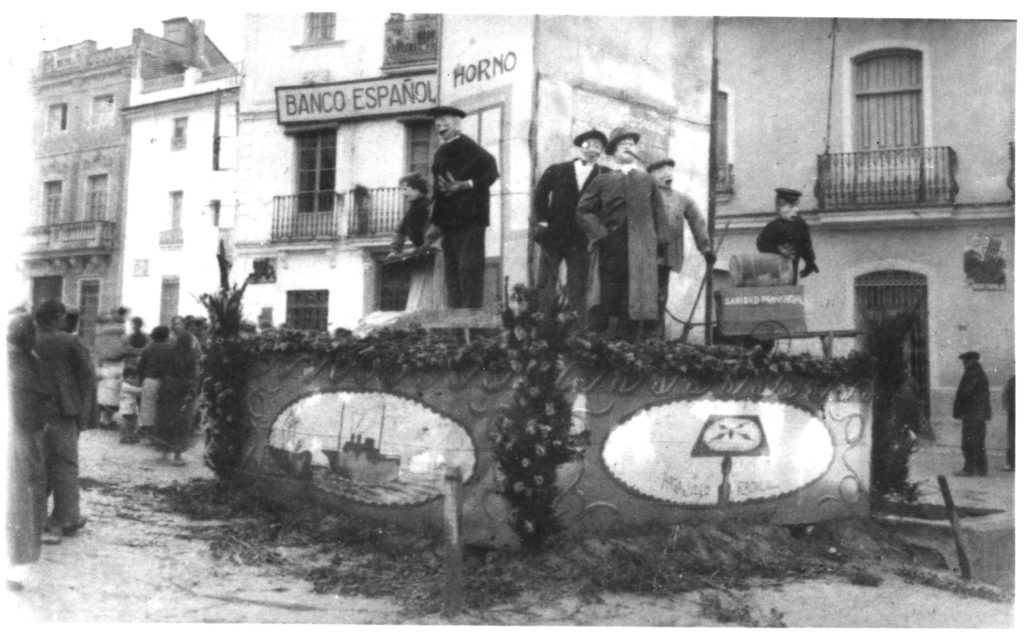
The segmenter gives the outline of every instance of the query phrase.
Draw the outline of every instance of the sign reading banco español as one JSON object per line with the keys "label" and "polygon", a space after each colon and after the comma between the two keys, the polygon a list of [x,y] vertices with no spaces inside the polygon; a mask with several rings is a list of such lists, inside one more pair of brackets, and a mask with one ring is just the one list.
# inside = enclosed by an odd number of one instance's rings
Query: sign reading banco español
{"label": "sign reading banco espa\u00f1ol", "polygon": [[438,79],[435,74],[398,77],[387,77],[326,84],[316,84],[275,88],[278,122],[282,124],[339,120],[404,113],[425,110],[436,105],[438,101]]}

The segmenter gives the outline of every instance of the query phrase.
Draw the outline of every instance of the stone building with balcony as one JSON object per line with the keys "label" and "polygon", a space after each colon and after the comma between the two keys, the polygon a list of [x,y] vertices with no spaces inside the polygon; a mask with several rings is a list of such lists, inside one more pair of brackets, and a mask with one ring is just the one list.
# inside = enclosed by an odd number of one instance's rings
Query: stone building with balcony
{"label": "stone building with balcony", "polygon": [[[98,315],[129,301],[122,292],[125,199],[128,177],[128,126],[120,111],[127,106],[134,74],[155,76],[173,69],[218,64],[222,56],[203,34],[201,24],[182,18],[165,21],[163,38],[136,31],[129,46],[101,49],[91,40],[41,53],[30,85],[35,105],[33,136],[36,175],[30,189],[29,208],[24,211],[26,228],[19,265],[24,285],[21,295],[32,305],[51,297],[81,311],[80,334],[91,343]],[[203,59],[197,58],[197,50],[202,50]]]}
{"label": "stone building with balcony", "polygon": [[[503,280],[530,282],[535,254],[527,234],[532,185],[547,166],[576,155],[570,139],[593,126],[607,131],[626,124],[641,130],[643,147],[651,156],[674,155],[683,186],[706,189],[711,25],[710,18],[608,18],[552,16],[506,16],[308,13],[292,15],[249,15],[245,31],[245,75],[240,94],[238,200],[233,250],[235,277],[254,275],[245,297],[246,318],[303,328],[354,327],[367,313],[404,309],[408,283],[399,267],[379,267],[406,206],[396,184],[409,172],[428,174],[437,140],[425,111],[441,102],[467,111],[462,130],[496,157],[501,178],[491,186],[490,224],[486,234],[485,308],[501,301]],[[621,46],[615,37],[625,31],[645,34]]]}
{"label": "stone building with balcony", "polygon": [[1006,440],[997,394],[1014,370],[1014,217],[1013,160],[1016,28],[1012,21],[839,19],[834,27],[831,19],[722,18],[719,31],[718,158],[723,176],[718,179],[716,225],[720,235],[729,222],[719,259],[755,251],[755,236],[774,215],[774,187],[802,189],[801,214],[809,224],[821,273],[804,278],[807,326],[809,330],[856,329],[864,334],[843,344],[878,352],[889,366],[909,369],[939,440],[957,446],[959,424],[951,424],[952,400],[963,369],[957,355],[970,349],[979,351],[993,387],[995,420],[989,427],[990,448]]}

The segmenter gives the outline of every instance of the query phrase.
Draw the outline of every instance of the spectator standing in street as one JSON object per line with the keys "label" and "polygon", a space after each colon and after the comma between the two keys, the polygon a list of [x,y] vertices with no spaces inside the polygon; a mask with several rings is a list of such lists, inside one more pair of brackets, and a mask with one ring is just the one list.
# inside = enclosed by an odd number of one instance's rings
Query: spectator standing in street
{"label": "spectator standing in street", "polygon": [[806,266],[798,273],[801,279],[819,270],[815,262],[815,256],[809,229],[805,221],[798,215],[801,192],[793,189],[785,188],[777,188],[775,202],[777,217],[766,225],[757,238],[756,245],[759,252],[779,254],[791,260],[792,264],[792,279],[795,284],[800,261],[802,258]]}
{"label": "spectator standing in street", "polygon": [[97,327],[94,348],[97,364],[97,403],[99,410],[99,428],[104,429],[116,429],[116,423],[113,418],[118,408],[121,377],[124,369],[124,359],[126,355],[125,330],[123,322],[118,321],[117,313],[110,315],[101,315]]}
{"label": "spectator standing in street", "polygon": [[430,109],[441,144],[433,157],[432,172],[434,181],[432,223],[440,229],[449,308],[482,308],[485,265],[485,230],[489,226],[490,188],[499,175],[495,158],[470,138],[461,133],[461,121],[467,114],[458,108],[442,106]]}
{"label": "spectator standing in street", "polygon": [[173,342],[169,341],[169,333],[166,327],[160,326],[153,330],[153,342],[143,353],[139,366],[139,372],[144,379],[157,381],[154,399],[151,386],[149,394],[144,381],[142,413],[153,426],[153,440],[165,458],[173,452],[172,465],[181,466],[185,464],[180,454],[185,450],[190,430],[190,412],[195,390],[195,365],[191,350],[191,340],[186,336],[179,336]]}
{"label": "spectator standing in street", "polygon": [[134,444],[139,442],[138,431],[139,404],[142,393],[138,371],[134,367],[126,366],[123,371],[119,394],[119,401],[118,416],[120,417],[121,427],[120,444]]}
{"label": "spectator standing in street", "polygon": [[139,414],[139,428],[140,432],[147,435],[152,433],[155,425],[157,406],[157,401],[162,373],[166,371],[164,358],[170,354],[165,349],[170,347],[169,339],[170,331],[168,327],[162,325],[153,328],[150,334],[151,341],[141,353],[137,367],[141,383],[142,390]]}
{"label": "spectator standing in street", "polygon": [[1002,392],[1002,399],[1007,418],[1007,441],[1006,464],[1002,470],[1012,472],[1015,470],[1015,374],[1009,378]]}
{"label": "spectator standing in street", "polygon": [[96,390],[95,376],[90,354],[78,337],[62,330],[65,320],[66,311],[63,304],[54,300],[46,300],[38,306],[35,316],[38,329],[35,348],[40,360],[41,384],[56,396],[43,402],[42,410],[46,426],[44,434],[44,448],[48,490],[53,494],[53,510],[47,521],[47,530],[67,537],[74,534],[86,523],[80,511],[78,448],[80,431],[85,429],[90,421],[95,404]]}
{"label": "spectator standing in street", "polygon": [[566,265],[565,295],[569,309],[583,316],[589,260],[587,250],[587,239],[576,222],[576,210],[580,195],[597,175],[610,171],[597,162],[608,142],[607,135],[593,128],[575,137],[572,142],[579,150],[579,157],[570,161],[553,164],[544,171],[535,187],[530,224],[531,237],[540,246],[541,254],[538,270],[538,285],[543,309],[550,313],[558,304],[557,290],[562,262]]}
{"label": "spectator standing in street", "polygon": [[[596,264],[592,261],[587,300],[589,327],[596,331],[608,331],[614,337],[628,339],[643,335],[644,326],[651,325],[651,331],[655,331],[658,315],[658,258],[666,253],[668,238],[663,199],[653,178],[640,165],[635,153],[640,137],[638,133],[620,128],[612,132],[605,152],[613,156],[617,168],[596,177],[581,195],[577,210],[577,222],[589,241],[592,257],[596,257]],[[610,318],[616,318],[615,330],[610,330]]]}
{"label": "spectator standing in street", "polygon": [[959,356],[963,364],[964,372],[957,390],[954,403],[953,417],[962,421],[962,447],[965,463],[964,468],[955,474],[962,476],[986,476],[988,472],[987,456],[985,449],[986,422],[991,418],[991,411],[989,381],[980,364],[980,354],[975,351],[968,351]]}
{"label": "spectator standing in street", "polygon": [[7,434],[7,494],[6,523],[8,566],[6,582],[7,588],[15,591],[23,589],[28,572],[27,565],[36,562],[40,555],[42,533],[46,517],[46,480],[43,447],[45,420],[42,415],[44,400],[53,399],[54,394],[45,389],[41,377],[40,361],[33,349],[35,341],[35,326],[31,315],[16,315],[10,322],[7,335],[8,359],[9,416]]}
{"label": "spectator standing in street", "polygon": [[659,312],[658,320],[660,327],[664,328],[664,316],[667,304],[670,272],[680,273],[683,268],[685,236],[684,224],[688,224],[697,247],[709,268],[714,265],[716,258],[712,249],[706,222],[692,198],[673,189],[673,170],[676,164],[672,158],[652,162],[646,169],[655,180],[664,202],[668,236],[669,240],[664,258],[659,259],[658,275],[659,289]]}
{"label": "spectator standing in street", "polygon": [[142,351],[148,344],[150,339],[142,330],[144,323],[142,318],[136,316],[131,318],[131,332],[127,334],[125,341],[126,353],[126,357],[125,361],[126,365],[136,367]]}

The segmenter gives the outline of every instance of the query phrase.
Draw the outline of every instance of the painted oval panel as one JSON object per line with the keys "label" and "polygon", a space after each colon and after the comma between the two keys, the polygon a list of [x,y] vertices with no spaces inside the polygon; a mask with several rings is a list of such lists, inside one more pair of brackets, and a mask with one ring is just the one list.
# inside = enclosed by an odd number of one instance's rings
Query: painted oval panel
{"label": "painted oval panel", "polygon": [[662,501],[683,505],[720,506],[775,498],[795,492],[821,478],[829,470],[834,452],[831,434],[822,421],[801,409],[775,402],[706,400],[677,401],[641,410],[625,420],[610,432],[603,447],[602,458],[607,470],[615,479],[635,493]]}
{"label": "painted oval panel", "polygon": [[458,423],[415,400],[381,392],[331,391],[304,396],[282,410],[271,427],[267,450],[272,465],[286,476],[312,480],[315,485],[327,491],[358,501],[378,505],[416,504],[439,497],[446,468],[460,466],[464,482],[471,477],[476,463],[475,449],[467,431]]}

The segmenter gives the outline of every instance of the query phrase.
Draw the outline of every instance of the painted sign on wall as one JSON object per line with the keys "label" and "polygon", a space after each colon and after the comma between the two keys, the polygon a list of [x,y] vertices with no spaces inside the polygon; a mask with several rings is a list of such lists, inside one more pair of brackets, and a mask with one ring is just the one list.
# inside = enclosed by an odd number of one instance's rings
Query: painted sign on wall
{"label": "painted sign on wall", "polygon": [[518,66],[518,56],[513,50],[496,55],[485,57],[469,63],[461,63],[456,65],[451,73],[453,89],[463,85],[478,82],[484,82],[511,72]]}
{"label": "painted sign on wall", "polygon": [[1004,239],[1000,236],[978,235],[972,240],[968,249],[963,254],[963,267],[968,284],[975,290],[1006,290],[1006,254],[1004,250]]}
{"label": "painted sign on wall", "polygon": [[275,88],[278,122],[282,124],[340,120],[421,111],[438,104],[438,80],[435,73],[415,76],[389,77],[324,84],[283,87]]}
{"label": "painted sign on wall", "polygon": [[473,474],[476,458],[473,443],[465,429],[452,420],[414,400],[382,392],[332,391],[305,396],[292,403],[279,414],[271,429],[267,449],[273,461],[285,475],[313,481],[314,485],[344,497],[372,504],[403,505],[420,503],[438,497],[447,467],[460,466],[465,480]]}
{"label": "painted sign on wall", "polygon": [[699,400],[674,402],[645,409],[630,417],[610,432],[602,452],[602,459],[614,479],[636,493],[661,501],[682,505],[719,506],[776,498],[799,490],[823,476],[832,462],[833,442],[823,422],[801,409],[775,402]]}

